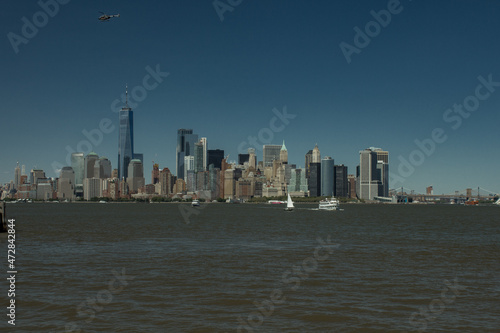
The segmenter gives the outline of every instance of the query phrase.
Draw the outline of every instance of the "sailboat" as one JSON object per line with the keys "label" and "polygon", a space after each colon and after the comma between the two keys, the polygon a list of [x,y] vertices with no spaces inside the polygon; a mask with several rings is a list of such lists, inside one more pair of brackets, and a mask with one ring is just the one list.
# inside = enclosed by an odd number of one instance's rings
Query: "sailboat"
{"label": "sailboat", "polygon": [[294,207],[293,201],[292,200],[290,194],[288,194],[287,205],[287,207],[283,210],[288,211],[293,211]]}

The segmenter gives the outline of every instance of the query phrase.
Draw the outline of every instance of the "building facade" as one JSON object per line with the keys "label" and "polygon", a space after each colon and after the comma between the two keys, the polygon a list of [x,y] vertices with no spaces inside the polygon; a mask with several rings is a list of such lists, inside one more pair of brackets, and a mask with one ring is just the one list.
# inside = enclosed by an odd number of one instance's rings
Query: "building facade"
{"label": "building facade", "polygon": [[195,145],[198,141],[198,135],[193,133],[193,129],[178,129],[177,135],[176,158],[176,174],[179,179],[184,179],[185,175],[184,174],[185,169],[184,165],[185,157],[194,155],[194,151]]}
{"label": "building facade", "polygon": [[264,145],[263,148],[263,163],[264,167],[272,167],[273,165],[273,161],[276,160],[280,161],[280,155],[282,146],[278,145]]}
{"label": "building facade", "polygon": [[341,165],[335,165],[334,168],[334,196],[339,197],[343,197],[347,198],[349,195],[348,171],[348,170],[347,166]]}
{"label": "building facade", "polygon": [[321,196],[334,196],[334,160],[329,156],[325,156],[321,162]]}

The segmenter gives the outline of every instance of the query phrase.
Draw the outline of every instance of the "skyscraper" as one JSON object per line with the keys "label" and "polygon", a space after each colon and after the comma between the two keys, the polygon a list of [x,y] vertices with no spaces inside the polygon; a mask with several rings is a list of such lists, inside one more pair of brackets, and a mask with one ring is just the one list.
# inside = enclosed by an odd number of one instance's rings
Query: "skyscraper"
{"label": "skyscraper", "polygon": [[290,183],[287,188],[288,188],[288,193],[289,193],[296,192],[294,193],[300,192],[304,193],[308,191],[308,186],[306,177],[305,173],[305,169],[300,169],[293,168],[291,171]]}
{"label": "skyscraper", "polygon": [[330,156],[325,156],[321,162],[321,196],[334,196],[334,161]]}
{"label": "skyscraper", "polygon": [[214,169],[215,168],[221,169],[222,161],[224,158],[224,150],[216,149],[214,150],[209,150],[207,151],[208,165],[209,167],[212,163],[214,165]]}
{"label": "skyscraper", "polygon": [[139,188],[143,187],[145,185],[145,181],[142,162],[138,159],[133,159],[129,162],[127,182],[129,189],[132,192],[137,192]]}
{"label": "skyscraper", "polygon": [[37,169],[32,169],[30,175],[30,181],[32,185],[36,185],[39,178],[46,178],[45,173],[43,170]]}
{"label": "skyscraper", "polygon": [[152,179],[151,180],[151,184],[156,184],[160,182],[160,175],[159,164],[157,163],[156,162],[153,166],[152,174],[151,175]]}
{"label": "skyscraper", "polygon": [[19,166],[19,162],[17,162],[17,167],[16,165],[15,172],[14,183],[15,189],[18,189],[21,184],[21,170]]}
{"label": "skyscraper", "polygon": [[349,198],[356,198],[356,179],[355,175],[351,174],[349,175],[348,176],[348,188]]}
{"label": "skyscraper", "polygon": [[238,165],[244,165],[244,164],[249,162],[250,155],[248,154],[238,154]]}
{"label": "skyscraper", "polygon": [[133,123],[133,113],[132,109],[128,105],[128,91],[126,88],[126,103],[124,107],[119,111],[119,141],[118,164],[118,168],[119,178],[128,178],[128,166],[130,162],[134,157]]}
{"label": "skyscraper", "polygon": [[172,193],[173,182],[172,175],[169,169],[168,168],[164,168],[164,169],[160,171],[159,181],[161,186],[161,189],[160,194],[164,195],[168,195]]}
{"label": "skyscraper", "polygon": [[285,145],[285,141],[283,139],[283,143],[280,152],[280,161],[285,164],[289,163],[288,162],[288,153],[287,149]]}
{"label": "skyscraper", "polygon": [[349,195],[348,172],[348,168],[342,164],[343,165],[335,165],[334,170],[334,196],[339,197],[348,197]]}
{"label": "skyscraper", "polygon": [[194,160],[194,171],[197,173],[205,170],[204,161],[204,146],[202,141],[200,139],[200,142],[195,143]]}
{"label": "skyscraper", "polygon": [[200,142],[203,146],[203,171],[208,170],[208,160],[207,151],[208,147],[207,143],[207,139],[206,137],[202,137],[200,140]]}
{"label": "skyscraper", "polygon": [[94,178],[106,179],[111,177],[112,168],[111,163],[106,157],[102,157],[95,161],[94,168]]}
{"label": "skyscraper", "polygon": [[77,196],[82,196],[83,194],[83,182],[85,169],[84,158],[84,153],[82,152],[76,152],[71,154],[71,167],[73,168],[75,175],[75,191]]}
{"label": "skyscraper", "polygon": [[95,163],[99,158],[99,157],[95,152],[91,152],[85,157],[84,162],[84,179],[87,178],[94,178],[95,164]]}
{"label": "skyscraper", "polygon": [[389,181],[388,172],[389,168],[388,163],[388,153],[379,148],[371,147],[360,152],[360,162],[357,182],[356,183],[358,197],[362,199],[373,200],[375,196],[388,196]]}
{"label": "skyscraper", "polygon": [[263,157],[264,167],[272,167],[273,165],[273,161],[276,160],[280,161],[280,155],[282,146],[278,145],[264,145],[263,148]]}
{"label": "skyscraper", "polygon": [[321,163],[321,156],[320,151],[317,144],[316,143],[315,147],[312,152],[312,163]]}
{"label": "skyscraper", "polygon": [[315,163],[311,162],[310,165],[310,175],[308,179],[308,183],[310,195],[312,197],[320,196],[321,194],[321,163]]}
{"label": "skyscraper", "polygon": [[138,154],[134,152],[133,123],[133,113],[132,109],[128,105],[128,89],[126,89],[126,103],[124,107],[119,111],[119,141],[118,164],[118,175],[120,179],[123,178],[127,179],[128,175],[128,165],[132,159],[139,159],[143,164],[143,154]]}
{"label": "skyscraper", "polygon": [[249,158],[248,163],[249,161],[249,167],[253,167],[255,170],[257,167],[257,162],[255,152],[255,148],[248,148],[248,152]]}
{"label": "skyscraper", "polygon": [[184,156],[194,156],[194,146],[197,141],[198,143],[198,135],[193,133],[193,129],[178,129],[177,135],[176,158],[176,172],[178,179],[184,179],[185,175],[184,174]]}
{"label": "skyscraper", "polygon": [[74,171],[72,167],[66,167],[68,166],[62,168],[60,174],[58,182],[58,187],[57,196],[59,199],[63,199],[74,200],[74,191],[75,175]]}
{"label": "skyscraper", "polygon": [[309,178],[310,174],[310,164],[312,161],[312,150],[309,150],[307,154],[306,152],[305,159],[305,164],[306,178]]}
{"label": "skyscraper", "polygon": [[187,184],[187,178],[189,170],[194,172],[195,164],[194,156],[185,156],[184,159],[184,168],[183,172],[184,178]]}

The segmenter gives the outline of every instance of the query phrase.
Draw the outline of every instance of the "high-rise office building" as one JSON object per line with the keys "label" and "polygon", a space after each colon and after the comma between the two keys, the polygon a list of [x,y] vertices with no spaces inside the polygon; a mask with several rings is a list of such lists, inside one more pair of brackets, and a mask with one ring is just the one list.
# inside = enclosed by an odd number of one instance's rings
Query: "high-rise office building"
{"label": "high-rise office building", "polygon": [[183,166],[184,164],[183,176],[184,174],[184,179],[186,182],[187,184],[187,175],[189,171],[193,171],[194,172],[195,165],[194,156],[185,156]]}
{"label": "high-rise office building", "polygon": [[151,176],[151,184],[156,184],[160,182],[160,175],[159,164],[157,163],[156,162],[153,166],[153,168]]}
{"label": "high-rise office building", "polygon": [[379,148],[371,147],[360,152],[360,162],[357,180],[356,184],[358,197],[361,199],[372,200],[377,196],[388,196],[389,182],[389,178],[388,174],[389,170],[388,159],[388,153]]}
{"label": "high-rise office building", "polygon": [[224,159],[224,150],[216,149],[214,150],[209,150],[207,151],[208,165],[209,167],[212,163],[214,167],[215,168],[221,169],[222,160]]}
{"label": "high-rise office building", "polygon": [[88,201],[94,198],[102,197],[102,194],[103,180],[99,178],[85,178],[83,182],[84,194],[83,198]]}
{"label": "high-rise office building", "polygon": [[248,163],[249,161],[249,167],[254,167],[252,168],[257,169],[257,161],[255,153],[255,148],[248,148],[248,152],[249,158]]}
{"label": "high-rise office building", "polygon": [[321,163],[321,156],[320,151],[317,144],[316,143],[315,147],[312,152],[312,163]]}
{"label": "high-rise office building", "polygon": [[283,143],[280,152],[280,160],[283,164],[287,164],[288,162],[288,153],[287,149],[285,145],[285,141],[283,139]]}
{"label": "high-rise office building", "polygon": [[321,196],[334,196],[334,160],[329,156],[325,156],[321,162]]}
{"label": "high-rise office building", "polygon": [[195,143],[194,150],[194,169],[195,173],[197,173],[205,170],[204,161],[204,148],[203,144],[200,139],[200,142]]}
{"label": "high-rise office building", "polygon": [[85,161],[83,152],[76,152],[71,154],[71,167],[73,168],[75,175],[75,192],[77,196],[82,196],[83,194],[83,182],[85,169],[85,165],[84,161]]}
{"label": "high-rise office building", "polygon": [[119,111],[119,142],[118,163],[118,167],[119,179],[123,178],[127,179],[128,175],[128,167],[131,160],[134,159],[134,150],[133,127],[133,113],[132,109],[128,105],[128,90],[126,90],[126,103],[124,107]]}
{"label": "high-rise office building", "polygon": [[58,180],[57,193],[57,197],[60,199],[64,199],[73,200],[74,196],[75,186],[74,188],[75,180],[75,174],[73,168],[66,166],[61,169],[60,175]]}
{"label": "high-rise office building", "polygon": [[15,169],[14,184],[15,189],[18,189],[21,184],[21,170],[19,166],[19,162],[17,162],[17,165]]}
{"label": "high-rise office building", "polygon": [[306,152],[305,159],[305,165],[306,177],[309,178],[310,174],[310,164],[312,161],[312,150],[309,150],[307,154]]}
{"label": "high-rise office building", "polygon": [[264,167],[272,167],[273,165],[273,161],[276,160],[280,161],[280,155],[282,146],[278,145],[264,145],[263,148],[263,157]]}
{"label": "high-rise office building", "polygon": [[346,197],[346,199],[349,195],[348,172],[348,168],[342,164],[343,165],[335,165],[334,170],[334,196],[339,197]]}
{"label": "high-rise office building", "polygon": [[243,165],[247,162],[249,162],[250,156],[249,154],[238,154],[238,165]]}
{"label": "high-rise office building", "polygon": [[310,196],[313,197],[320,196],[321,194],[321,163],[310,162],[310,178],[309,176],[308,181]]}
{"label": "high-rise office building", "polygon": [[304,193],[308,191],[308,185],[305,172],[305,169],[298,169],[294,168],[292,169],[291,170],[291,175],[289,184],[287,188],[288,189],[288,193],[297,192],[302,192]]}
{"label": "high-rise office building", "polygon": [[30,181],[32,185],[36,185],[39,178],[46,178],[45,173],[43,170],[37,169],[32,169],[30,175]]}
{"label": "high-rise office building", "polygon": [[216,199],[220,197],[220,185],[219,187],[220,179],[220,169],[214,167],[214,164],[209,164],[209,189],[211,193],[211,198],[212,200]]}
{"label": "high-rise office building", "polygon": [[166,195],[168,195],[172,193],[173,181],[172,175],[169,169],[168,168],[164,168],[164,169],[160,171],[160,175],[159,180],[161,186],[161,190],[159,194]]}
{"label": "high-rise office building", "polygon": [[94,173],[93,177],[96,178],[104,179],[111,178],[112,169],[111,162],[105,157],[100,157],[99,159],[95,161],[94,168]]}
{"label": "high-rise office building", "polygon": [[98,161],[99,157],[95,152],[91,152],[85,157],[84,162],[84,179],[87,178],[94,178],[95,166],[95,162]]}
{"label": "high-rise office building", "polygon": [[198,142],[198,135],[193,133],[193,129],[178,129],[177,135],[176,158],[176,173],[178,179],[182,179],[185,177],[184,172],[184,156],[193,156],[194,154],[195,143]]}
{"label": "high-rise office building", "polygon": [[203,171],[208,170],[208,161],[207,150],[208,148],[207,139],[206,137],[202,137],[200,140],[200,142],[203,146]]}
{"label": "high-rise office building", "polygon": [[132,109],[128,105],[128,90],[126,87],[126,101],[125,105],[119,112],[119,140],[118,163],[118,175],[120,179],[127,179],[128,175],[128,165],[132,159],[139,159],[143,165],[143,154],[135,153],[134,148],[133,113]]}
{"label": "high-rise office building", "polygon": [[351,174],[349,175],[348,176],[348,188],[349,198],[356,198],[356,179],[355,175]]}
{"label": "high-rise office building", "polygon": [[129,164],[128,170],[127,175],[128,173],[127,182],[130,192],[136,192],[142,187],[145,185],[145,181],[142,162],[138,159],[132,159]]}
{"label": "high-rise office building", "polygon": [[377,163],[377,177],[380,182],[379,186],[378,195],[379,196],[384,197],[388,197],[389,195],[389,164],[384,162],[383,160],[378,160]]}

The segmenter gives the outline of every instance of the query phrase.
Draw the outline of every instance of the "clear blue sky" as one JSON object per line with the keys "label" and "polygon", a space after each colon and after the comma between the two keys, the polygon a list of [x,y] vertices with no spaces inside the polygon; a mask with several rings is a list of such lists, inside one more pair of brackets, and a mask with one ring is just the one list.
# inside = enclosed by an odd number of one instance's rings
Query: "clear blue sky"
{"label": "clear blue sky", "polygon": [[[33,15],[44,24],[37,1],[6,1],[0,14],[3,37],[0,46],[2,77],[0,81],[0,123],[2,142],[0,149],[0,184],[13,179],[16,160],[25,165],[28,171],[35,166],[45,170],[48,176],[57,177],[51,165],[55,161],[65,165],[68,144],[74,149],[85,137],[81,131],[96,129],[103,118],[110,118],[116,128],[92,149],[101,156],[106,156],[117,166],[118,138],[118,117],[110,105],[124,92],[125,84],[139,93],[149,66],[170,74],[134,108],[135,151],[144,153],[145,171],[148,180],[153,160],[175,171],[176,129],[191,128],[201,137],[207,137],[209,149],[223,149],[235,160],[240,143],[270,126],[274,108],[296,115],[282,131],[273,133],[275,145],[286,141],[290,162],[303,167],[305,153],[318,143],[322,156],[331,155],[337,164],[344,163],[353,174],[359,161],[359,151],[372,145],[390,151],[390,172],[403,177],[406,188],[422,192],[432,183],[437,194],[478,187],[500,192],[499,164],[500,87],[481,100],[476,110],[455,129],[456,121],[445,121],[446,110],[474,95],[480,76],[500,83],[500,4],[496,1],[402,1],[386,26],[372,32],[370,43],[351,55],[351,63],[347,62],[340,46],[342,42],[355,46],[355,27],[376,29],[371,11],[388,10],[388,1],[243,1],[231,11],[224,12],[222,22],[211,1],[73,1],[59,6],[58,13],[15,51],[9,39],[9,32],[22,36],[23,16],[33,23]],[[442,128],[447,139],[409,173],[398,171],[400,156],[407,160],[420,154],[414,141],[429,139],[434,128]],[[121,15],[106,22],[98,22],[99,11]],[[482,97],[489,91],[483,87],[480,91]],[[402,184],[393,182],[391,188]]]}

